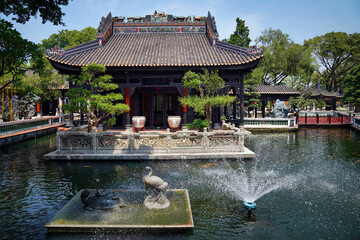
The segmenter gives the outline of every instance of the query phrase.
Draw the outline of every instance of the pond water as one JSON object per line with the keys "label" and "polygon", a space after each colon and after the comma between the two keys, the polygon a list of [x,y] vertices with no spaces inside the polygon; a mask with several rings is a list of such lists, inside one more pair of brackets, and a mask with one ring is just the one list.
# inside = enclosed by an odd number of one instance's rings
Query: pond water
{"label": "pond water", "polygon": [[[245,145],[256,153],[256,158],[252,160],[225,161],[221,159],[208,161],[106,162],[45,162],[42,156],[56,148],[55,135],[50,135],[0,149],[0,239],[160,239],[256,239],[360,239],[360,135],[347,128],[309,128],[300,130],[296,133],[280,133],[254,134],[246,138]],[[191,234],[141,234],[137,233],[119,234],[98,232],[89,235],[79,234],[49,234],[44,226],[80,189],[96,187],[89,180],[96,178],[101,179],[101,187],[107,189],[122,189],[143,190],[142,179],[144,168],[148,165],[152,167],[155,175],[159,176],[169,183],[170,188],[187,188],[189,192],[195,228]],[[256,200],[257,206],[252,217],[248,218],[242,204],[245,198]]]}

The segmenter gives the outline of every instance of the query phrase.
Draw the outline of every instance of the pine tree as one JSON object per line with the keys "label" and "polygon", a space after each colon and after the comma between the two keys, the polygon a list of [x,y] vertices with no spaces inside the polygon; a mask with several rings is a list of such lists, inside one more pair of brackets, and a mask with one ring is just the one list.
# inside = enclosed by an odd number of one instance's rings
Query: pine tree
{"label": "pine tree", "polygon": [[[128,104],[120,103],[114,103],[114,102],[123,100],[122,94],[112,92],[118,88],[118,85],[111,83],[111,75],[102,75],[106,71],[105,67],[94,63],[92,63],[82,68],[82,73],[77,77],[72,76],[70,81],[75,81],[80,87],[70,89],[67,93],[71,101],[69,105],[64,105],[65,110],[74,112],[79,111],[85,112],[89,120],[88,128],[88,132],[92,132],[93,128],[97,130],[97,126],[100,121],[116,114],[119,115],[129,110]],[[107,121],[109,127],[115,124],[116,119],[112,117]],[[96,112],[100,112],[100,116],[96,116]]]}

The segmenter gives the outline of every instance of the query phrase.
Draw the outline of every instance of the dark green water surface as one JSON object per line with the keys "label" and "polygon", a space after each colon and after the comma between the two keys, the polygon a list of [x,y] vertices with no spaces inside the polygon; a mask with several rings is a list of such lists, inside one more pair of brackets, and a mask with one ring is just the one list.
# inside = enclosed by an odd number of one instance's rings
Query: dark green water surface
{"label": "dark green water surface", "polygon": [[[226,161],[220,159],[216,161],[189,161],[95,162],[45,162],[43,155],[56,149],[55,135],[46,136],[0,149],[0,239],[201,239],[360,239],[360,135],[347,128],[310,128],[300,130],[296,133],[278,133],[256,134],[246,137],[245,145],[256,153],[256,158],[252,160]],[[116,189],[143,190],[142,180],[144,169],[148,165],[152,167],[155,174],[169,183],[169,187],[175,189],[188,188],[195,227],[192,233],[183,234],[177,233],[155,233],[151,234],[131,233],[106,233],[99,231],[92,234],[48,234],[45,226],[68,201],[81,189],[96,187],[88,181],[98,177],[101,181],[101,188]],[[249,186],[256,190],[264,188],[266,193],[256,200],[257,206],[252,217],[248,218],[242,206],[242,194],[240,190]],[[264,185],[260,176],[273,180]],[[234,174],[245,173],[241,178]]]}

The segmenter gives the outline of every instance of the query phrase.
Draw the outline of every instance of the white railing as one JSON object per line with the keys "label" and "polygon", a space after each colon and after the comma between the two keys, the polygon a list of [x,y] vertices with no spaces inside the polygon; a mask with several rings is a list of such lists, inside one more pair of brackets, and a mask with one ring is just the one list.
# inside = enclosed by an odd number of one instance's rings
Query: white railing
{"label": "white railing", "polygon": [[294,118],[244,118],[244,126],[247,127],[296,127],[296,119]]}

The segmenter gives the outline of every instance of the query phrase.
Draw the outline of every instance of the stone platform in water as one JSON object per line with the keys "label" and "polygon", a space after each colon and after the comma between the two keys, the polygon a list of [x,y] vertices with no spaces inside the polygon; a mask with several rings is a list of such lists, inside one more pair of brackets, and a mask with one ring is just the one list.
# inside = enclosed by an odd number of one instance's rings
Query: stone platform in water
{"label": "stone platform in water", "polygon": [[[170,206],[164,209],[149,209],[142,205],[146,194],[145,191],[115,190],[107,190],[120,193],[121,197],[125,202],[126,206],[123,208],[119,208],[111,210],[103,210],[93,209],[89,207],[84,209],[80,197],[84,189],[78,192],[56,215],[46,226],[49,232],[81,232],[106,231],[188,231],[193,229],[193,221],[188,191],[185,189],[172,189],[167,191],[167,196],[170,202]],[[90,190],[92,196],[96,190]]]}
{"label": "stone platform in water", "polygon": [[55,151],[48,154],[44,156],[46,160],[63,160],[67,161],[72,160],[132,160],[177,160],[216,159],[228,159],[251,158],[255,158],[255,153],[244,146],[244,151],[240,152],[221,152],[213,153],[215,152],[203,153],[189,153],[185,152],[179,153],[134,153],[132,154],[124,153],[121,151],[113,151],[110,153],[95,153],[97,154],[83,152],[79,153],[58,153]]}

